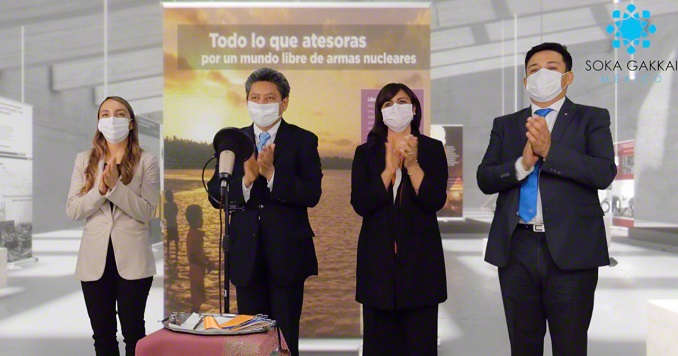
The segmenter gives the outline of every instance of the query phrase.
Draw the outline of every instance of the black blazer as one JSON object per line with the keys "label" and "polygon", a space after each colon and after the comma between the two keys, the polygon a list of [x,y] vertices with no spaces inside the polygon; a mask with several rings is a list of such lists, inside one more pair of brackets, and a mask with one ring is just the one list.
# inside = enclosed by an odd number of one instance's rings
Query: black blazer
{"label": "black blazer", "polygon": [[[272,191],[268,191],[266,179],[260,175],[253,184],[249,200],[245,203],[242,190],[242,179],[244,175],[244,166],[240,162],[235,165],[229,191],[229,201],[244,206],[244,210],[232,213],[229,232],[231,242],[230,251],[230,279],[235,286],[245,286],[249,282],[254,266],[257,247],[258,234],[260,234],[269,274],[274,284],[282,286],[302,283],[307,277],[318,273],[318,267],[313,240],[314,234],[309,222],[307,209],[316,205],[320,199],[322,172],[318,149],[318,139],[316,135],[297,126],[288,124],[282,120],[275,139],[275,150],[274,159],[275,173]],[[211,196],[220,197],[217,165],[214,175],[207,185]],[[255,142],[253,125],[240,129]],[[217,209],[219,204],[210,199],[213,206]]]}
{"label": "black blazer", "polygon": [[[385,167],[385,146],[383,141],[370,141],[357,147],[352,168],[352,180],[351,203],[354,209],[363,219],[358,243],[356,301],[371,307],[390,310],[413,308],[434,305],[447,300],[447,293],[444,257],[436,213],[445,205],[448,174],[447,162],[442,142],[419,134],[418,139],[418,162],[425,174],[417,196],[405,168],[395,204],[393,197],[393,187],[386,189],[380,176]],[[398,254],[394,253],[394,241],[398,244]]]}
{"label": "black blazer", "polygon": [[[551,134],[551,144],[548,156],[541,166],[539,184],[547,243],[551,254],[557,266],[565,270],[587,269],[610,264],[602,210],[599,201],[598,190],[608,188],[617,173],[614,161],[614,150],[611,136],[609,112],[605,109],[575,104],[567,98],[558,115]],[[532,114],[529,107],[518,112],[494,119],[489,145],[477,172],[477,179],[480,189],[487,194],[499,193],[484,260],[498,267],[504,267],[508,263],[512,233],[519,221],[518,208],[521,182],[516,179],[515,162],[521,155],[526,142],[526,120]]]}

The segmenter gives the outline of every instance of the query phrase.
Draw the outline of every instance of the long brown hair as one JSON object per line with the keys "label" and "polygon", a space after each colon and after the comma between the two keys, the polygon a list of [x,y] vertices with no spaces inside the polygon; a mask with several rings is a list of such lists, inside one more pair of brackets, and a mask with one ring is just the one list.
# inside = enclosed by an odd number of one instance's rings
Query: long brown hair
{"label": "long brown hair", "polygon": [[[124,156],[119,166],[121,180],[123,184],[129,184],[133,177],[135,167],[140,160],[141,154],[144,151],[140,148],[138,136],[138,127],[136,123],[134,112],[130,104],[123,98],[116,96],[109,96],[103,100],[99,107],[97,114],[97,120],[99,120],[101,106],[108,100],[114,100],[125,106],[129,112],[132,120],[132,128],[129,134]],[[90,154],[87,167],[85,171],[85,184],[81,190],[80,194],[86,193],[93,188],[97,174],[99,160],[105,158],[108,151],[105,136],[97,129],[93,139],[93,148]]]}

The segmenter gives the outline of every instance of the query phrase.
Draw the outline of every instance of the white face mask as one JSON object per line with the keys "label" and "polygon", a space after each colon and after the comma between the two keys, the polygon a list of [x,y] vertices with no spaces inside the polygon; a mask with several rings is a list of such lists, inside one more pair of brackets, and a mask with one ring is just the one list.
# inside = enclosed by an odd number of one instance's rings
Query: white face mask
{"label": "white face mask", "polygon": [[99,119],[98,124],[98,129],[104,136],[108,142],[113,143],[118,143],[124,141],[128,137],[130,129],[129,128],[130,119],[118,117],[110,117],[108,118],[103,118]]}
{"label": "white face mask", "polygon": [[280,117],[279,113],[280,103],[260,104],[252,101],[248,101],[248,113],[253,122],[260,127],[266,127],[271,125]]}
{"label": "white face mask", "polygon": [[543,68],[527,77],[526,89],[532,99],[537,102],[543,103],[551,101],[559,95],[567,86],[563,87],[561,85],[562,76],[566,74],[544,68]]}
{"label": "white face mask", "polygon": [[396,104],[382,109],[383,120],[385,125],[392,130],[396,132],[403,132],[410,124],[413,118],[412,104]]}

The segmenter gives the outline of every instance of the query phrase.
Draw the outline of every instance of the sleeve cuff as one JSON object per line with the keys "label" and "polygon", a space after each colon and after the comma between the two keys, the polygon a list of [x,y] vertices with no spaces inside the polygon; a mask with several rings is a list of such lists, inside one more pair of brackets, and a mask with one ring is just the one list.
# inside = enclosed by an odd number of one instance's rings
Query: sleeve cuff
{"label": "sleeve cuff", "polygon": [[247,203],[250,198],[250,195],[253,184],[249,188],[245,186],[244,179],[242,181],[242,192],[245,203]]}
{"label": "sleeve cuff", "polygon": [[[113,189],[111,189],[103,196],[107,199],[113,201],[114,205],[118,194],[118,191],[125,189],[119,187],[122,185],[124,186],[121,181],[118,181]],[[111,195],[115,199],[111,200]]]}
{"label": "sleeve cuff", "polygon": [[522,160],[522,156],[516,160],[515,167],[516,173],[516,177],[518,181],[522,181],[524,179],[531,173],[534,171],[534,166],[532,167],[528,170],[523,169]]}
{"label": "sleeve cuff", "polygon": [[102,196],[99,191],[99,186],[100,182],[97,182],[95,185],[87,194],[91,196],[97,204],[98,203],[107,200],[108,192]]}
{"label": "sleeve cuff", "polygon": [[274,182],[275,172],[275,170],[271,177],[271,179],[267,181],[267,186],[270,192],[272,192]]}
{"label": "sleeve cuff", "polygon": [[94,194],[99,198],[106,198],[108,191],[104,194],[102,195],[99,190],[99,185],[100,187],[101,183],[100,179],[97,179],[96,182],[90,191],[90,192],[93,191],[97,192]]}

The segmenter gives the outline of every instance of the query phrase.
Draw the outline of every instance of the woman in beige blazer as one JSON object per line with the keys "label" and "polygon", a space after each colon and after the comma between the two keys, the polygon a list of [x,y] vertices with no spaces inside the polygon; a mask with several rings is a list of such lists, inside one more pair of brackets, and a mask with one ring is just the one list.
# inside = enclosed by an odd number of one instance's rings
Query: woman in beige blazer
{"label": "woman in beige blazer", "polygon": [[133,110],[125,99],[118,97],[108,97],[101,103],[98,113],[98,129],[93,140],[93,148],[77,155],[71,181],[66,210],[67,215],[74,220],[86,220],[78,257],[75,275],[81,282],[85,301],[93,331],[94,344],[97,355],[118,355],[116,311],[119,317],[127,355],[133,355],[137,341],[145,336],[144,312],[153,277],[156,271],[150,240],[150,223],[159,202],[159,171],[157,158],[141,149],[138,140],[138,129]]}

